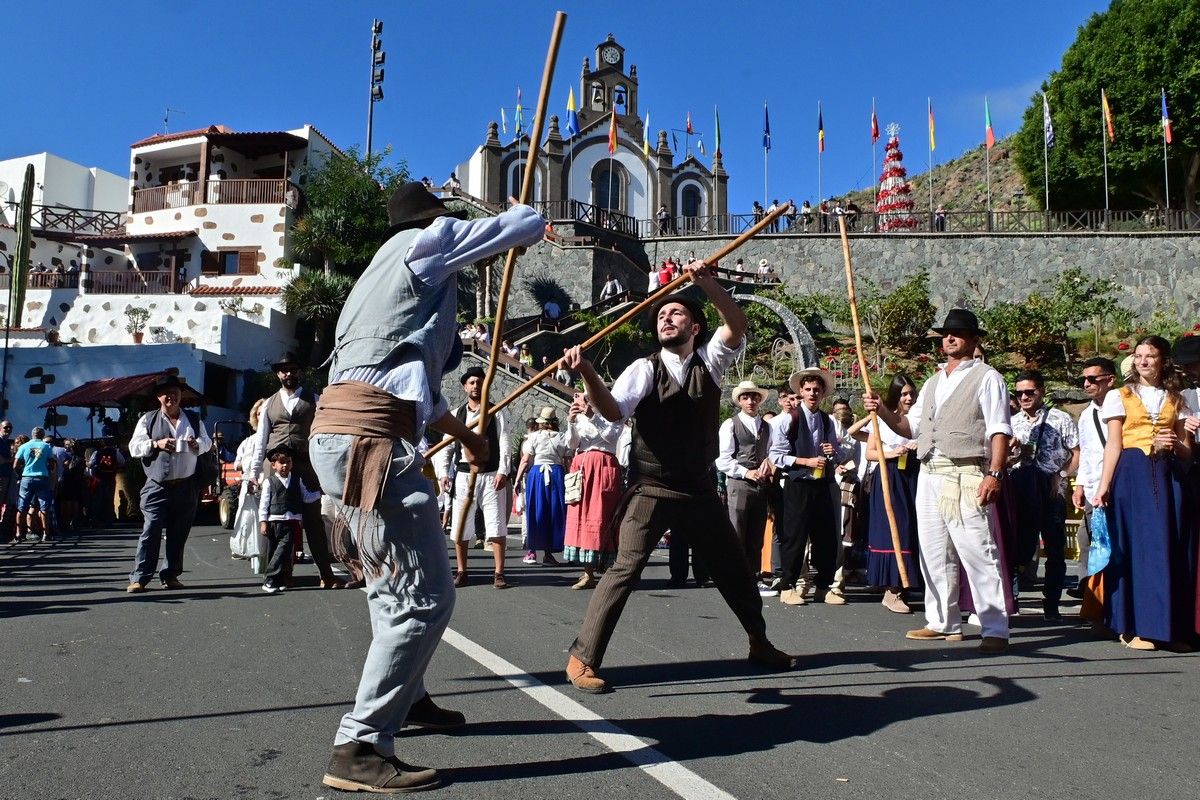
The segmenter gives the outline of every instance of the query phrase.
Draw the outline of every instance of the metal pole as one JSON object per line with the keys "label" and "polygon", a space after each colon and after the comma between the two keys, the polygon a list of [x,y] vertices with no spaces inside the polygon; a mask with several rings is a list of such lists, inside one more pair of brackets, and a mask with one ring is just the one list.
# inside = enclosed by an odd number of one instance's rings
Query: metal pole
{"label": "metal pole", "polygon": [[[929,198],[929,212],[931,219],[934,212],[933,193],[933,166],[932,155],[933,145],[932,126],[930,129],[927,143],[928,147],[928,153],[929,171],[928,176]],[[931,98],[927,98],[927,106],[928,118],[932,121]],[[928,122],[929,126],[933,123]]]}
{"label": "metal pole", "polygon": [[368,115],[365,154],[365,159],[369,166],[369,163],[372,151],[373,127],[374,87],[374,70],[375,66],[374,62],[375,56],[374,41],[376,33],[372,29],[372,38],[371,53],[369,65]]}
{"label": "metal pole", "polygon": [[1107,120],[1104,109],[1104,98],[1102,89],[1101,123],[1102,147],[1104,174],[1104,193],[1106,217],[1105,221],[1107,225],[1108,212],[1110,207],[1109,202],[1108,176],[1107,153]]}
{"label": "metal pole", "polygon": [[992,200],[990,174],[990,148],[985,145],[985,170],[986,180],[987,230],[992,231]]}
{"label": "metal pole", "polygon": [[[1048,149],[1049,143],[1044,129],[1043,136],[1044,175],[1045,200],[1044,210],[1048,216],[1050,210],[1050,199],[1048,173]],[[1044,95],[1044,104],[1046,102]]]}

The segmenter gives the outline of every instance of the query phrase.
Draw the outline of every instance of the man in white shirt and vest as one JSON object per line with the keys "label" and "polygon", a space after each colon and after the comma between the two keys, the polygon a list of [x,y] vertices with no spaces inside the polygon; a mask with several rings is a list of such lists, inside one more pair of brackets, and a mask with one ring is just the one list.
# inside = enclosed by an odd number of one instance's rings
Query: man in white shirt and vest
{"label": "man in white shirt and vest", "polygon": [[183,383],[177,375],[168,374],[157,380],[154,391],[160,407],[143,415],[136,424],[129,445],[130,457],[141,459],[146,477],[140,501],[144,522],[126,592],[144,593],[157,568],[164,531],[166,540],[165,564],[158,573],[163,589],[184,589],[178,577],[182,571],[184,547],[194,520],[200,489],[195,480],[198,455],[211,450],[211,441],[198,414],[183,409],[181,403]]}
{"label": "man in white shirt and vest", "polygon": [[664,530],[684,529],[722,595],[749,636],[749,660],[774,669],[792,669],[797,659],[775,648],[767,638],[761,600],[736,535],[716,491],[715,462],[722,376],[745,346],[747,322],[742,310],[718,283],[704,262],[696,261],[684,267],[717,310],[724,324],[708,337],[703,305],[682,292],[659,300],[653,310],[660,351],[630,364],[610,389],[576,347],[565,352],[563,364],[582,375],[594,409],[610,422],[633,417],[629,485],[618,521],[618,557],[594,591],[580,632],[571,648],[566,670],[567,678],[579,690],[595,694],[609,690],[608,682],[596,675],[624,607]]}
{"label": "man in white shirt and vest", "polygon": [[[731,397],[739,409],[738,413],[723,422],[718,432],[718,456],[715,463],[718,470],[726,475],[726,490],[729,517],[740,542],[751,574],[758,575],[768,512],[768,494],[772,471],[767,457],[770,443],[770,428],[758,415],[759,406],[770,395],[768,390],[757,386],[753,381],[743,381],[731,391]],[[759,595],[774,596],[775,591],[762,587]]]}
{"label": "man in white shirt and vest", "polygon": [[1002,375],[973,355],[985,334],[972,311],[957,308],[949,311],[943,325],[932,329],[940,335],[947,361],[924,385],[914,406],[903,416],[885,406],[874,391],[863,395],[865,410],[875,412],[897,434],[918,441],[917,455],[922,463],[916,498],[922,574],[925,582],[926,627],[907,632],[907,638],[922,641],[962,641],[962,616],[959,609],[959,560],[965,571],[982,629],[980,652],[992,654],[1007,650],[1009,630],[997,545],[990,521],[988,506],[995,501],[1005,474],[1008,440],[1012,433],[1007,389]]}
{"label": "man in white shirt and vest", "polygon": [[[467,493],[470,477],[470,465],[466,462],[461,445],[457,443],[440,451],[434,458],[435,471],[444,492],[453,491],[454,502],[451,513],[451,541],[455,544],[457,571],[454,580],[455,587],[460,588],[468,584],[467,564],[468,548],[475,535],[476,511],[482,511],[485,530],[484,539],[493,552],[494,562],[493,587],[499,589],[507,588],[504,569],[508,514],[507,485],[509,476],[510,450],[506,415],[501,411],[490,415],[485,435],[488,440],[489,458],[479,469],[474,492],[464,526],[462,518],[463,509],[468,503]],[[467,397],[466,402],[452,411],[458,421],[473,430],[477,428],[485,373],[480,366],[472,366],[463,373],[460,380]]]}

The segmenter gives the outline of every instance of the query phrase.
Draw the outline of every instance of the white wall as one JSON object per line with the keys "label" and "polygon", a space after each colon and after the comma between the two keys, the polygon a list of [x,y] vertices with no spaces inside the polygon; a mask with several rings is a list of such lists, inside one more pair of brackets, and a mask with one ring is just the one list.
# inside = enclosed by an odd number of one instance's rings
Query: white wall
{"label": "white wall", "polygon": [[11,225],[15,218],[15,209],[7,205],[7,201],[20,201],[26,164],[33,163],[35,171],[34,204],[112,211],[125,211],[127,199],[127,179],[95,167],[89,168],[52,154],[44,153],[0,161],[0,181],[8,184],[8,188],[0,197],[0,221]]}
{"label": "white wall", "polygon": [[[650,218],[654,215],[650,205],[648,180],[649,174],[646,161],[639,150],[635,154],[622,147],[613,156],[613,160],[620,163],[630,175],[625,213],[638,219]],[[572,154],[570,174],[570,198],[584,202],[591,202],[591,174],[596,163],[609,158],[607,142],[598,142],[576,151]]]}

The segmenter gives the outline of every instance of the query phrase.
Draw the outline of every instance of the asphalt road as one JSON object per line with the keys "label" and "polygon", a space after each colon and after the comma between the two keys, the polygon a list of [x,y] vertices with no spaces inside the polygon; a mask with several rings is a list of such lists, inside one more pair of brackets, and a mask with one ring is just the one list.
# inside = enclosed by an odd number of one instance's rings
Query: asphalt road
{"label": "asphalt road", "polygon": [[[665,558],[656,558],[626,610],[601,674],[618,686],[609,696],[582,695],[566,684],[561,671],[590,593],[570,590],[577,573],[565,567],[525,566],[511,549],[510,590],[501,592],[482,582],[462,589],[450,631],[429,668],[427,686],[443,705],[464,710],[470,723],[455,735],[411,733],[397,741],[402,759],[443,769],[447,785],[432,796],[478,800],[522,798],[1043,798],[1103,796],[1194,798],[1200,772],[1195,756],[1200,729],[1200,656],[1132,651],[1095,636],[1068,616],[1066,625],[1046,626],[1034,615],[1015,619],[1011,650],[1002,656],[980,657],[973,641],[929,644],[905,641],[901,633],[922,621],[884,611],[876,596],[852,590],[847,607],[765,605],[769,629],[776,644],[803,655],[803,669],[787,674],[758,673],[745,662],[745,637],[714,589],[667,590]],[[0,550],[0,798],[343,798],[320,783],[339,716],[350,705],[370,632],[363,593],[319,591],[312,565],[298,566],[299,586],[280,596],[264,595],[246,563],[230,559],[227,534],[217,528],[196,528],[187,548],[185,590],[124,594],[137,531],[90,532],[45,545],[20,545]],[[471,551],[479,576],[490,572],[482,551]]]}

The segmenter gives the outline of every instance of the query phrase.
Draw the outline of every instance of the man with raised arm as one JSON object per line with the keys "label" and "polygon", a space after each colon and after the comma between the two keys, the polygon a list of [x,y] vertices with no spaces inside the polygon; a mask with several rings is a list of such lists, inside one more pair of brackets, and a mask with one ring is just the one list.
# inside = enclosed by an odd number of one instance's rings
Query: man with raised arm
{"label": "man with raised arm", "polygon": [[749,660],[777,670],[794,668],[797,659],[775,648],[767,638],[761,600],[741,546],[716,491],[715,468],[723,375],[745,346],[746,318],[736,302],[721,288],[703,261],[695,261],[684,268],[718,311],[723,324],[708,338],[703,304],[680,292],[658,301],[653,310],[660,351],[632,363],[609,389],[577,346],[566,351],[562,363],[582,375],[595,410],[610,421],[633,419],[628,489],[618,516],[618,556],[592,596],[583,625],[571,649],[566,671],[570,683],[583,692],[600,693],[609,690],[609,684],[597,675],[620,615],[658,540],[667,529],[687,531],[697,555],[705,562],[719,590],[749,636]]}

